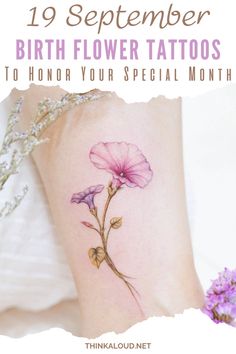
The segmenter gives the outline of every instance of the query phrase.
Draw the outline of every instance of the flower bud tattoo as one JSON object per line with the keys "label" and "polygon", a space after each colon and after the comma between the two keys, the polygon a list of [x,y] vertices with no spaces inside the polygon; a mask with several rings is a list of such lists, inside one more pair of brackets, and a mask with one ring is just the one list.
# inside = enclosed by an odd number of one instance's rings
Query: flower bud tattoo
{"label": "flower bud tattoo", "polygon": [[95,196],[104,191],[104,186],[100,184],[92,186],[79,193],[72,194],[71,203],[83,203],[87,205],[91,214],[95,219],[95,225],[87,221],[80,221],[84,226],[97,232],[100,237],[101,244],[98,247],[89,249],[88,254],[91,263],[99,269],[102,263],[106,263],[118,278],[122,280],[130,292],[140,308],[137,298],[138,293],[134,286],[129,281],[130,277],[126,276],[117,269],[108,251],[108,242],[111,232],[117,230],[122,227],[122,216],[113,216],[108,223],[107,218],[107,213],[109,209],[111,201],[123,187],[136,188],[134,187],[144,188],[148,185],[152,178],[153,174],[148,161],[136,145],[123,142],[111,142],[105,143],[101,142],[92,147],[89,156],[90,160],[95,167],[106,171],[111,174],[112,178],[107,187],[107,198],[101,216],[99,214],[98,209],[95,204]]}

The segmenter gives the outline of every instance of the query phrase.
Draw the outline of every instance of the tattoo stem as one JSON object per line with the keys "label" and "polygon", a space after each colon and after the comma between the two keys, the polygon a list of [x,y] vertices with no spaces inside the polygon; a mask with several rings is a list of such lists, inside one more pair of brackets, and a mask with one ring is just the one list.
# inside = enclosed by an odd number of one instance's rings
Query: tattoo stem
{"label": "tattoo stem", "polygon": [[106,217],[109,206],[112,199],[115,195],[117,193],[118,189],[112,189],[111,184],[108,188],[108,196],[105,204],[101,223],[97,214],[97,210],[93,213],[92,214],[95,218],[98,224],[100,232],[99,232],[102,242],[105,255],[105,260],[107,264],[114,273],[117,276],[122,280],[127,287],[135,301],[142,315],[142,316],[146,317],[137,298],[139,295],[138,291],[135,288],[126,278],[130,278],[129,277],[123,274],[118,270],[110,257],[108,252],[107,250],[107,246],[109,234],[112,228],[112,226],[110,226],[108,230],[107,235],[105,235],[105,229]]}
{"label": "tattoo stem", "polygon": [[108,239],[110,232],[112,228],[111,224],[108,230],[107,234],[105,238],[106,244],[107,246],[108,240]]}
{"label": "tattoo stem", "polygon": [[109,193],[108,196],[104,209],[102,219],[102,231],[104,234],[105,226],[106,217],[109,205],[112,199],[117,192],[117,190],[113,190],[115,191],[113,193]]}

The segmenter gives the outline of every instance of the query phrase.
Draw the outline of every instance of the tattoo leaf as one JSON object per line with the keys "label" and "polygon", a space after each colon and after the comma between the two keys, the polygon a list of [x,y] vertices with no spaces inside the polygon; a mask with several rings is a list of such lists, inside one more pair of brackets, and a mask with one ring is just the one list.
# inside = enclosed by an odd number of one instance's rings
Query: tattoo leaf
{"label": "tattoo leaf", "polygon": [[99,268],[101,263],[102,263],[105,258],[105,252],[103,248],[101,247],[96,247],[98,248],[93,248],[89,249],[88,253],[91,263],[98,268]]}
{"label": "tattoo leaf", "polygon": [[121,227],[122,225],[122,217],[115,217],[110,220],[110,224],[113,229],[117,229]]}

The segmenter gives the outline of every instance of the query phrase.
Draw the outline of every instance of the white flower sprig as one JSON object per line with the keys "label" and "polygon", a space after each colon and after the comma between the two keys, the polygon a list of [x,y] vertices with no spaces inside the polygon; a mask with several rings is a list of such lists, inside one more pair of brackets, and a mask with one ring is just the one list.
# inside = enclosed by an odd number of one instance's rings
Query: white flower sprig
{"label": "white flower sprig", "polygon": [[[107,92],[102,92],[98,90],[93,90],[86,93],[80,94],[79,93],[67,94],[60,99],[62,100],[54,100],[47,98],[39,102],[37,111],[34,119],[32,119],[29,129],[24,132],[18,132],[17,127],[22,109],[23,102],[23,98],[21,98],[17,101],[8,118],[7,126],[0,151],[0,193],[5,186],[10,177],[18,173],[23,160],[32,153],[36,146],[46,141],[42,139],[42,135],[50,125],[54,123],[63,113],[81,104],[99,99],[110,93]],[[0,218],[10,215],[19,205],[25,196],[28,190],[28,186],[25,186],[20,194],[16,195],[12,201],[6,202],[0,210]]]}

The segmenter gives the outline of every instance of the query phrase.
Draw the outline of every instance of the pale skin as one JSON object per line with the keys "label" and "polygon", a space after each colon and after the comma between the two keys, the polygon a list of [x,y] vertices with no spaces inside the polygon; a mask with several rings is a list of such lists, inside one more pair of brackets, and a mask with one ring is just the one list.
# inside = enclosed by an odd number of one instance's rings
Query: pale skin
{"label": "pale skin", "polygon": [[[194,266],[186,208],[182,153],[181,118],[181,103],[180,99],[170,100],[160,97],[152,100],[148,103],[127,104],[114,94],[78,107],[65,114],[44,134],[50,138],[49,142],[37,148],[33,156],[43,182],[58,234],[64,246],[74,278],[78,293],[80,315],[80,336],[95,337],[105,332],[111,331],[122,332],[134,324],[151,316],[173,315],[191,307],[200,308],[203,303],[203,295]],[[80,192],[90,185],[101,184],[108,185],[110,178],[109,174],[95,168],[89,160],[88,154],[92,146],[101,141],[124,141],[138,145],[150,163],[154,174],[151,183],[142,191],[138,188],[128,188],[119,192],[109,208],[109,217],[123,216],[123,227],[113,232],[109,240],[109,253],[119,270],[133,278],[132,283],[140,294],[139,300],[142,310],[141,312],[125,285],[111,270],[104,261],[98,270],[89,260],[88,249],[102,245],[96,233],[81,225],[81,221],[93,222],[92,215],[89,215],[86,205],[71,204],[70,199],[73,193]],[[24,127],[28,124],[39,100],[45,97],[61,98],[63,91],[58,88],[49,88],[32,86],[27,92],[12,91],[12,100],[21,95],[25,95],[25,104],[22,119]],[[98,206],[104,205],[104,196],[95,199]]]}

